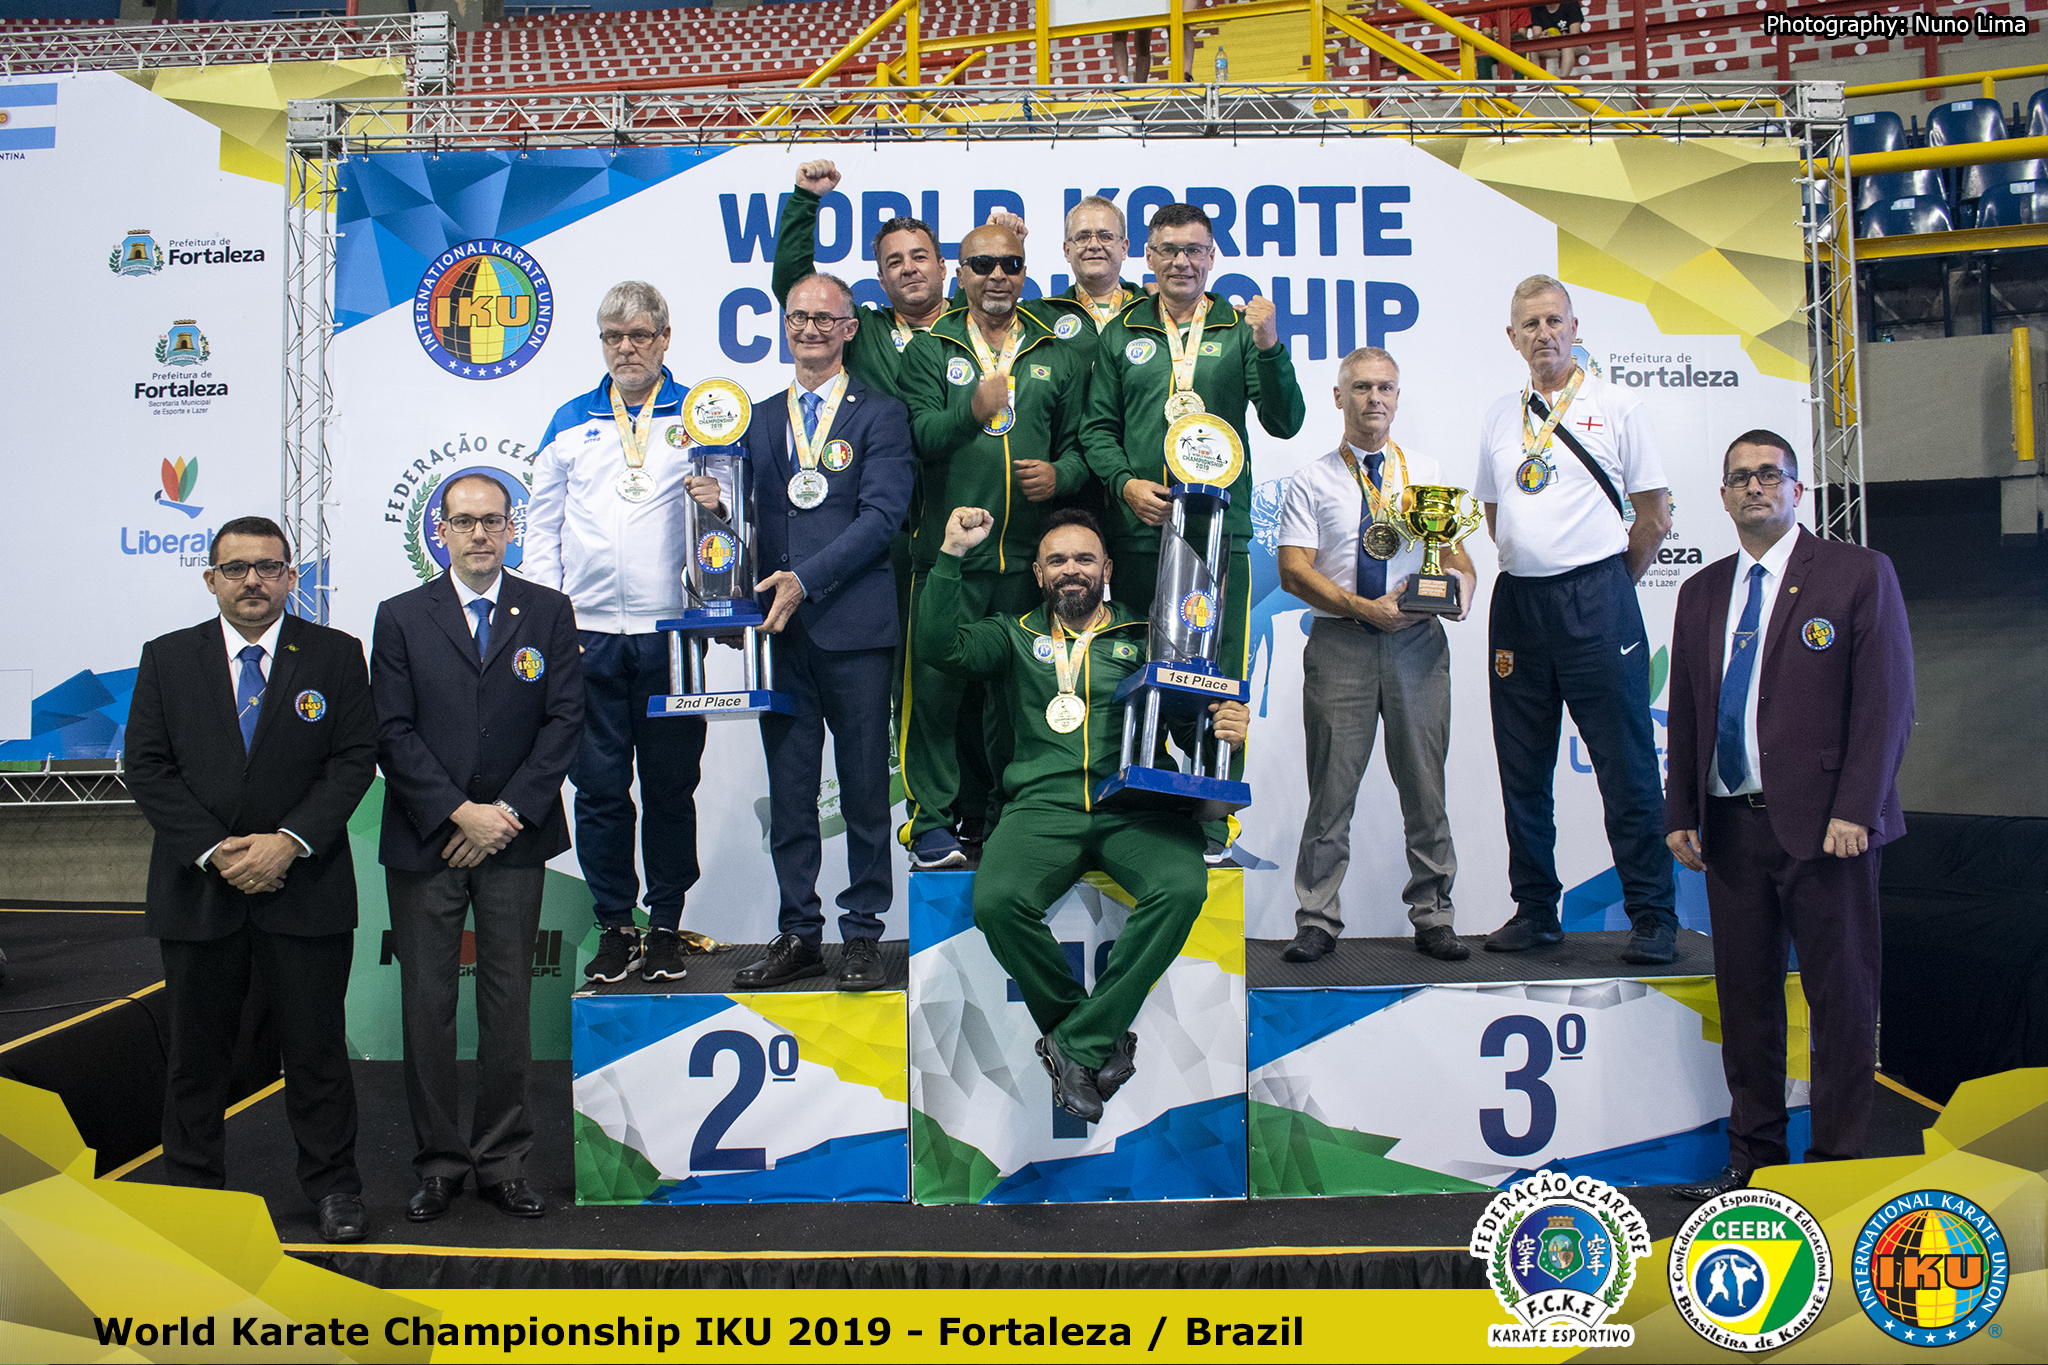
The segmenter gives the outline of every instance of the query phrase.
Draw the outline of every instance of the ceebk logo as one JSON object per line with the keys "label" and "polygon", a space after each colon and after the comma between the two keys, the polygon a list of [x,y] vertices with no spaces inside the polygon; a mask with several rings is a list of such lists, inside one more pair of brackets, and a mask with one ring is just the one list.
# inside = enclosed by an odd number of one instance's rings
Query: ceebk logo
{"label": "ceebk logo", "polygon": [[1652,1253],[1648,1222],[1622,1192],[1594,1178],[1545,1170],[1507,1186],[1489,1205],[1474,1229],[1467,1251],[1485,1264],[1488,1283],[1515,1322],[1488,1326],[1488,1346],[1570,1347],[1629,1346],[1635,1341],[1631,1324],[1603,1325],[1622,1305],[1635,1278],[1634,1262]]}
{"label": "ceebk logo", "polygon": [[[212,529],[188,532],[163,532],[145,527],[123,526],[120,531],[120,547],[123,555],[172,557],[182,567],[204,567],[214,533]],[[160,487],[152,493],[152,506],[181,512],[189,518],[197,519],[205,509],[191,501],[199,478],[198,458],[181,459],[163,459],[159,470]]]}

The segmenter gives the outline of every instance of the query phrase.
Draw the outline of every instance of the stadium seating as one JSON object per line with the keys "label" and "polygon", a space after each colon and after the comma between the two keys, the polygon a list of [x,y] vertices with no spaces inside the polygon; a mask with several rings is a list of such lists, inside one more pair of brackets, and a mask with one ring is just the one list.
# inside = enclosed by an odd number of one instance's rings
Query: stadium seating
{"label": "stadium seating", "polygon": [[1936,194],[1904,197],[1874,206],[1861,215],[1858,236],[1864,238],[1923,234],[1951,230],[1953,221],[1946,196]]}
{"label": "stadium seating", "polygon": [[1985,228],[2048,223],[2048,181],[2017,181],[1992,186],[1980,200],[1976,226]]}
{"label": "stadium seating", "polygon": [[[1928,120],[1927,146],[1936,147],[2004,141],[2006,135],[2003,114],[1997,99],[1974,98],[1949,102],[1936,108]],[[1982,163],[1958,168],[1943,175],[1949,184],[1952,215],[1959,226],[1969,226],[1974,222],[1975,204],[1991,181],[1991,166]]]}
{"label": "stadium seating", "polygon": [[[1882,201],[1946,193],[1940,172],[1931,170],[1916,170],[1861,177],[1856,184],[1855,205],[1860,212]],[[1852,114],[1848,131],[1849,150],[1852,156],[1904,150],[1911,146],[1904,123],[1896,113],[1882,112]]]}

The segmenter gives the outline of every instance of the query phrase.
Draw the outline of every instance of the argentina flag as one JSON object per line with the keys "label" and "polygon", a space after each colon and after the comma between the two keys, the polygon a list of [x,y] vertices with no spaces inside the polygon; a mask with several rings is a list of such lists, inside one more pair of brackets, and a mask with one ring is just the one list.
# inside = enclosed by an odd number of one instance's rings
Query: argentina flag
{"label": "argentina flag", "polygon": [[57,85],[53,83],[0,83],[0,153],[53,149],[56,143],[57,121]]}

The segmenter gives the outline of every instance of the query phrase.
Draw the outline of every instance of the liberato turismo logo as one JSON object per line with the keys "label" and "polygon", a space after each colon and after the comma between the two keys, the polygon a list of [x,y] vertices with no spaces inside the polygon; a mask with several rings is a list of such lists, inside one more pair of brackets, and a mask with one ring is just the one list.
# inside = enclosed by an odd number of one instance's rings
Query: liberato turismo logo
{"label": "liberato turismo logo", "polygon": [[[211,528],[185,532],[123,525],[120,529],[119,547],[125,556],[161,558],[187,568],[204,566],[214,532]],[[191,501],[198,485],[199,463],[197,457],[160,460],[159,487],[152,490],[152,505],[157,508],[174,510],[196,520],[205,509]]]}
{"label": "liberato turismo logo", "polygon": [[494,239],[477,239],[454,246],[433,259],[419,283],[414,300],[414,332],[427,355],[448,372],[471,380],[490,380],[511,373],[538,354],[552,326],[552,292],[546,274],[533,256],[514,244]]}
{"label": "liberato turismo logo", "polygon": [[1475,1228],[1467,1250],[1485,1263],[1488,1283],[1515,1322],[1488,1326],[1488,1346],[1588,1347],[1633,1345],[1633,1326],[1603,1324],[1624,1302],[1635,1277],[1634,1261],[1651,1254],[1648,1222],[1620,1190],[1590,1177],[1542,1171],[1508,1186],[1488,1206]]}
{"label": "liberato turismo logo", "polygon": [[1896,1339],[1917,1346],[1949,1345],[1969,1338],[1989,1324],[2003,1302],[2008,1278],[2008,1254],[2002,1233],[1989,1214],[1965,1197],[1945,1191],[1921,1190],[1890,1199],[1869,1218],[1858,1235],[1851,1257],[1851,1276],[1859,1304],[1872,1322]]}
{"label": "liberato turismo logo", "polygon": [[1746,1188],[1721,1195],[1700,1206],[1685,1222],[1671,1244],[1667,1269],[1673,1302],[1688,1325],[1708,1342],[1738,1352],[1774,1350],[1791,1342],[1816,1321],[1828,1300],[1832,1278],[1831,1253],[1819,1223],[1807,1209],[1788,1197],[1766,1189]]}

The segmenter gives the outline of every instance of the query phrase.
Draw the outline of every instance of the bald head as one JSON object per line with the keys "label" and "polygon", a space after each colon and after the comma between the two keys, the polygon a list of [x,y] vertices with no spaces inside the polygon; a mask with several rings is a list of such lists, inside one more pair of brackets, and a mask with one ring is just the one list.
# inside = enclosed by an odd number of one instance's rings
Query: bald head
{"label": "bald head", "polygon": [[1012,229],[999,224],[987,224],[971,230],[961,241],[957,276],[960,288],[977,320],[990,327],[1007,327],[1023,289],[1023,243]]}

